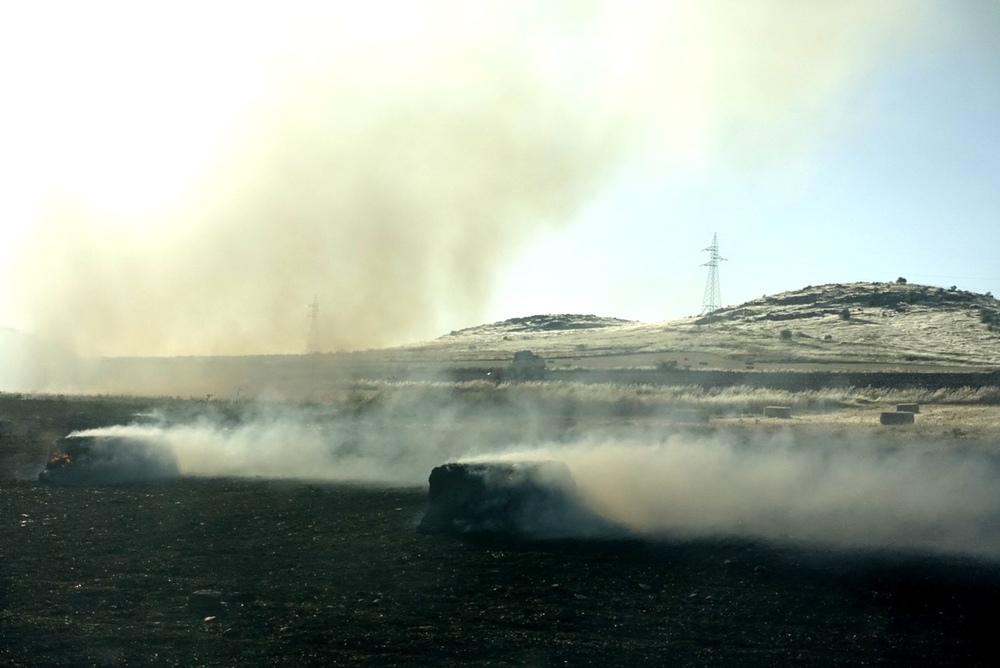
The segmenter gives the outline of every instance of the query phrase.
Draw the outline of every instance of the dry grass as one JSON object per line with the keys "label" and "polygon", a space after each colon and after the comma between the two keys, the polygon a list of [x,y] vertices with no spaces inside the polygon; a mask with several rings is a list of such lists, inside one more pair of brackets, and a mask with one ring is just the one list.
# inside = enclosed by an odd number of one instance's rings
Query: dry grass
{"label": "dry grass", "polygon": [[923,405],[1000,405],[1000,387],[941,389],[907,389],[857,388],[797,391],[739,386],[719,388],[633,384],[560,382],[541,381],[497,384],[486,381],[472,381],[461,383],[435,382],[369,382],[356,386],[346,395],[345,404],[355,409],[387,404],[432,406],[453,403],[477,406],[518,405],[562,405],[630,407],[641,413],[654,413],[660,409],[686,408],[707,410],[715,414],[759,413],[767,405],[789,406],[794,410],[822,411],[873,404],[917,403]]}
{"label": "dry grass", "polygon": [[[370,383],[353,391],[348,410],[373,411],[385,416],[447,415],[468,417],[490,415],[511,419],[543,415],[596,419],[609,424],[642,423],[654,426],[672,424],[678,409],[696,409],[708,412],[715,428],[746,430],[792,430],[805,437],[825,438],[835,436],[855,441],[890,442],[911,442],[915,439],[946,446],[960,444],[1000,449],[1000,387],[942,390],[858,388],[796,392],[746,387],[712,388],[558,382],[494,383],[478,381],[465,383],[426,382]],[[920,412],[913,425],[885,426],[878,424],[881,411],[894,410],[897,403],[920,403]],[[763,407],[770,405],[788,406],[792,413],[791,419],[764,418]]]}

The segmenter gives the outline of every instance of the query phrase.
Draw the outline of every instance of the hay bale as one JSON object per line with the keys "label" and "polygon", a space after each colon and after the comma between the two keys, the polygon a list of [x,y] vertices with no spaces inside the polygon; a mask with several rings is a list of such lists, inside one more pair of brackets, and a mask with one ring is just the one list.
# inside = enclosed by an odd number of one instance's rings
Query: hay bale
{"label": "hay bale", "polygon": [[38,476],[39,481],[47,484],[67,486],[78,485],[110,485],[156,481],[179,477],[180,473],[177,462],[172,453],[153,438],[97,435],[98,436],[69,435],[57,442],[58,452],[52,456]]}
{"label": "hay bale", "polygon": [[883,425],[889,425],[912,424],[914,421],[914,414],[910,412],[891,411],[893,412],[882,412],[880,416],[880,423]]}
{"label": "hay bale", "polygon": [[919,403],[903,403],[901,404],[897,404],[896,408],[897,412],[919,413]]}
{"label": "hay bale", "polygon": [[673,412],[673,417],[675,421],[683,423],[705,424],[709,422],[709,415],[708,411],[699,409],[679,409]]}
{"label": "hay bale", "polygon": [[787,419],[791,418],[791,408],[787,406],[764,406],[764,416],[767,417]]}
{"label": "hay bale", "polygon": [[600,520],[593,519],[576,497],[575,482],[567,466],[561,462],[538,461],[534,462],[505,462],[451,463],[436,467],[430,472],[428,506],[417,530],[427,533],[486,534],[526,538],[555,537],[581,531],[581,525],[587,523],[597,527]]}

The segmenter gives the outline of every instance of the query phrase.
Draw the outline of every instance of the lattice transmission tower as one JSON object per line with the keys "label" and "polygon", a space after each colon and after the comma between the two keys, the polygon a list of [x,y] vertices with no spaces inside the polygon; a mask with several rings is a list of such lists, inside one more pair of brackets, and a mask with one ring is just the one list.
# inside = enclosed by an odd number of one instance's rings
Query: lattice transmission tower
{"label": "lattice transmission tower", "polygon": [[306,354],[315,354],[319,353],[319,344],[318,321],[319,314],[318,295],[314,295],[314,298],[308,308],[308,312],[307,317],[310,321],[310,326],[307,340],[306,349]]}
{"label": "lattice transmission tower", "polygon": [[718,263],[726,260],[719,255],[717,234],[713,234],[713,240],[711,246],[702,251],[709,251],[710,257],[708,262],[700,266],[709,266],[709,273],[705,289],[701,316],[712,312],[721,309],[721,294],[718,269]]}

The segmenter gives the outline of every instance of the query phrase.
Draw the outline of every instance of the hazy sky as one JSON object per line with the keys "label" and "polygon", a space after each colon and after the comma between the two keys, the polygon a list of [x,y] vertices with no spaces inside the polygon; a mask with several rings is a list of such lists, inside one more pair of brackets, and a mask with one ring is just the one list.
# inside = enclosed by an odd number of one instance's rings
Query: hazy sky
{"label": "hazy sky", "polygon": [[657,322],[700,312],[711,236],[719,233],[723,304],[820,283],[896,279],[1000,294],[1000,7],[989,0],[772,1],[440,2],[3,3],[0,7],[0,324],[28,331],[85,354],[301,353],[308,335],[307,304],[318,296],[320,344],[325,351],[376,347],[429,337],[482,322],[543,312],[585,312]]}

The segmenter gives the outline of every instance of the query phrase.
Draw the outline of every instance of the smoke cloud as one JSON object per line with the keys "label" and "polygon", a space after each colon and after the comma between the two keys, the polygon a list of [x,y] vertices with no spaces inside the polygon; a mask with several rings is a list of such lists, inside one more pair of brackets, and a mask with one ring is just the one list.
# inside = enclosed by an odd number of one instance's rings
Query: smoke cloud
{"label": "smoke cloud", "polygon": [[119,425],[81,431],[75,435],[132,440],[146,444],[154,444],[176,462],[179,475],[193,477],[240,477],[338,482],[360,482],[405,486],[417,486],[425,483],[431,468],[441,462],[471,456],[496,447],[496,442],[470,438],[466,429],[459,429],[453,412],[429,403],[418,407],[429,414],[423,429],[411,429],[406,418],[407,407],[391,407],[361,416],[338,416],[306,409],[264,405],[235,420],[209,414],[190,421]]}
{"label": "smoke cloud", "polygon": [[1000,461],[995,455],[967,450],[929,450],[922,446],[888,448],[839,442],[801,444],[790,437],[740,438],[722,433],[710,437],[618,430],[602,434],[590,433],[557,443],[525,445],[526,434],[510,428],[499,434],[478,430],[447,411],[427,412],[421,429],[411,429],[391,408],[363,418],[320,419],[306,414],[283,411],[263,413],[234,425],[207,418],[185,424],[150,426],[133,425],[105,428],[82,433],[154,443],[173,456],[181,475],[200,477],[255,477],[425,487],[431,469],[446,462],[553,461],[565,463],[573,475],[581,505],[574,527],[558,527],[559,535],[598,536],[608,531],[619,537],[622,528],[642,537],[694,539],[737,536],[767,542],[844,549],[906,551],[1000,559]]}
{"label": "smoke cloud", "polygon": [[628,173],[662,175],[729,166],[742,168],[804,146],[846,105],[845,91],[908,39],[921,17],[910,3],[660,3],[499,3],[489,7],[443,2],[291,5],[281,11],[241,6],[235,11],[178,5],[155,16],[112,3],[65,15],[73,30],[25,9],[8,18],[10,62],[35,63],[39,71],[11,75],[27,105],[6,109],[2,126],[12,148],[0,166],[17,195],[4,213],[18,232],[8,252],[5,306],[18,326],[84,355],[232,354],[302,352],[308,335],[307,305],[315,294],[320,303],[319,347],[327,351],[375,347],[428,336],[484,317],[500,270],[539,230],[571,223],[577,212]]}
{"label": "smoke cloud", "polygon": [[372,347],[434,332],[439,318],[451,312],[475,313],[488,299],[489,278],[510,251],[536,226],[566,218],[578,204],[581,189],[597,173],[599,150],[567,135],[569,127],[542,127],[534,120],[544,114],[545,96],[527,86],[497,81],[483,108],[463,110],[448,102],[418,97],[380,104],[357,100],[356,92],[321,81],[295,88],[281,98],[292,110],[277,110],[263,122],[265,138],[244,145],[218,184],[183,217],[195,223],[150,246],[134,248],[121,239],[93,235],[87,220],[99,215],[78,202],[63,202],[44,212],[37,231],[51,257],[48,264],[25,270],[38,290],[27,290],[33,303],[46,305],[37,312],[40,327],[77,350],[94,354],[303,352],[307,327],[306,305],[315,293],[321,306],[320,347],[326,351]]}
{"label": "smoke cloud", "polygon": [[995,456],[965,451],[887,450],[844,443],[815,444],[769,443],[738,445],[721,438],[699,440],[675,437],[653,444],[632,441],[607,443],[576,449],[565,457],[594,510],[611,520],[621,522],[646,534],[667,534],[688,537],[711,536],[742,536],[775,542],[800,543],[832,547],[890,550],[913,550],[1000,558],[1000,486],[997,482],[1000,463]]}

